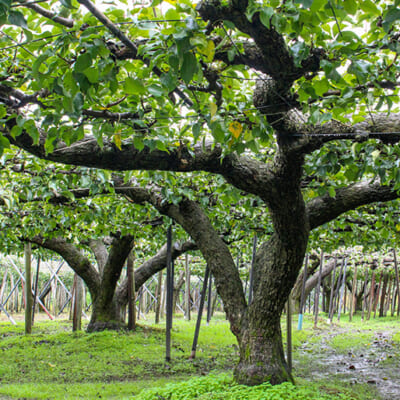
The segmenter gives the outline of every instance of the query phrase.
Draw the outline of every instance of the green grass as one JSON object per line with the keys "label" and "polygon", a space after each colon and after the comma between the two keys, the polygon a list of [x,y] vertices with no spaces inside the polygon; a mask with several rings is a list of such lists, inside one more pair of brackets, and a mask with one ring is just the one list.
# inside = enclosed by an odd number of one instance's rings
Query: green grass
{"label": "green grass", "polygon": [[[0,323],[0,398],[17,399],[97,399],[133,399],[167,399],[172,390],[174,396],[170,399],[193,398],[190,391],[198,391],[198,399],[303,399],[335,399],[360,400],[373,399],[371,389],[364,385],[358,385],[351,391],[344,382],[320,379],[312,382],[304,375],[296,379],[298,386],[282,385],[273,388],[268,385],[255,388],[240,387],[232,382],[231,372],[238,359],[238,347],[224,316],[217,316],[209,325],[203,324],[201,328],[196,359],[190,362],[189,357],[194,333],[195,321],[186,322],[181,318],[175,319],[172,336],[172,363],[165,363],[165,332],[163,324],[156,326],[149,320],[141,321],[136,333],[120,332],[105,332],[90,334],[84,332],[70,333],[71,326],[69,321],[45,322],[36,322],[33,334],[25,336],[22,323],[16,326],[6,323]],[[313,359],[313,354],[304,355],[296,350],[306,343],[317,342],[326,335],[335,334],[329,344],[344,352],[347,346],[355,346],[372,337],[375,330],[392,329],[397,319],[389,319],[367,323],[342,321],[330,326],[322,318],[318,328],[314,330],[312,316],[305,316],[303,331],[297,331],[297,318],[293,317],[293,334],[294,358],[307,366]],[[338,335],[344,330],[350,332],[344,336]],[[400,333],[394,339],[400,342]],[[283,317],[282,326],[284,332],[285,322]],[[154,397],[156,392],[163,397]]]}

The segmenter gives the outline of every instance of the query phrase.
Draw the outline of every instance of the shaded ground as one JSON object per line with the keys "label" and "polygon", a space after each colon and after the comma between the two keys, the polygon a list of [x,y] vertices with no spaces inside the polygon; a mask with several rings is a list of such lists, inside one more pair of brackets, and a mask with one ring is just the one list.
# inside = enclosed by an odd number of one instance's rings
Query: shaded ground
{"label": "shaded ground", "polygon": [[300,345],[297,351],[297,357],[294,361],[295,372],[297,376],[315,380],[330,379],[343,382],[348,382],[349,385],[362,384],[368,384],[372,393],[376,392],[377,399],[388,400],[400,400],[400,344],[393,342],[392,337],[395,331],[364,331],[339,328],[329,332],[316,330],[314,335],[307,341]]}

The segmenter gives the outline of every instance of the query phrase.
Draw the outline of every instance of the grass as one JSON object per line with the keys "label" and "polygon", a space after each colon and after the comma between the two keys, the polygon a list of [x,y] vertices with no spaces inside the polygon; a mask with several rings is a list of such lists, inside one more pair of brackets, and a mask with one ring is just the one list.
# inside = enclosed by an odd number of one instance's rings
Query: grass
{"label": "grass", "polygon": [[[195,321],[188,322],[178,318],[174,322],[172,337],[172,363],[164,362],[165,336],[163,325],[155,326],[149,321],[142,321],[135,333],[109,331],[90,334],[83,332],[71,333],[69,321],[45,321],[36,323],[32,335],[25,336],[22,322],[16,326],[6,323],[0,323],[0,398],[17,399],[124,399],[175,399],[192,398],[189,390],[197,390],[199,399],[304,399],[329,399],[364,400],[376,398],[367,385],[350,388],[343,382],[324,379],[317,379],[311,382],[309,377],[301,375],[302,363],[306,366],[313,360],[313,354],[304,355],[299,349],[306,343],[316,343],[327,335],[335,334],[329,344],[341,351],[360,345],[372,337],[375,330],[391,329],[398,320],[389,318],[381,321],[374,320],[363,324],[358,320],[351,323],[343,321],[330,327],[322,318],[318,329],[313,329],[312,316],[305,317],[303,331],[296,331],[297,321],[293,321],[293,332],[294,358],[299,361],[297,386],[283,385],[272,387],[266,385],[252,389],[235,385],[232,381],[231,371],[238,359],[238,347],[224,316],[216,316],[208,326],[202,324],[197,351],[196,360],[188,361],[194,332]],[[338,334],[346,330],[344,337]],[[283,318],[282,327],[286,324]],[[400,335],[396,339],[400,343]]]}

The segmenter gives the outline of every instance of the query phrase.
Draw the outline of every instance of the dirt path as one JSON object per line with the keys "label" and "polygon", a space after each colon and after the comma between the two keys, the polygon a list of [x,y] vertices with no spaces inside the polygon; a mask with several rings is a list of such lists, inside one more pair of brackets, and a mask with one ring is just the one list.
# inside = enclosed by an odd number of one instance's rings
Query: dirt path
{"label": "dirt path", "polygon": [[400,344],[393,344],[392,337],[394,332],[388,331],[374,332],[372,341],[365,345],[339,352],[332,347],[331,342],[334,337],[347,331],[335,331],[334,333],[324,332],[316,333],[320,340],[314,340],[303,344],[297,351],[297,357],[294,361],[295,373],[299,376],[312,377],[317,380],[331,378],[346,381],[351,385],[358,383],[366,383],[371,386],[371,391],[377,390],[380,396],[379,400],[400,400]]}

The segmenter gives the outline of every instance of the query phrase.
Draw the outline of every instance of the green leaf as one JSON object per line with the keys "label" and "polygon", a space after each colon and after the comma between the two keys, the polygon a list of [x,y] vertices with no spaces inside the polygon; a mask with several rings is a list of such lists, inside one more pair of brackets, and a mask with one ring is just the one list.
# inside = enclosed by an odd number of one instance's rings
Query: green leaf
{"label": "green leaf", "polygon": [[400,20],[400,9],[397,7],[393,7],[389,9],[389,10],[386,14],[383,21],[383,27],[386,32],[390,32],[389,31],[391,28],[394,21]]}
{"label": "green leaf", "polygon": [[374,3],[370,0],[365,0],[360,2],[359,7],[365,12],[370,13],[375,16],[381,15],[379,10]]}
{"label": "green leaf", "polygon": [[75,96],[73,100],[73,106],[74,110],[76,113],[80,113],[83,107],[84,101],[84,100],[83,96],[81,92],[78,92]]}
{"label": "green leaf", "polygon": [[[310,8],[311,12],[316,12],[318,11],[327,3],[326,0],[313,0],[312,4]],[[344,1],[346,2],[348,0]]]}
{"label": "green leaf", "polygon": [[295,0],[295,4],[300,4],[305,8],[310,8],[312,6],[313,0]]}
{"label": "green leaf", "polygon": [[270,27],[271,18],[274,13],[274,9],[271,7],[264,7],[260,12],[260,16],[259,16],[261,23],[269,29]]}
{"label": "green leaf", "polygon": [[135,138],[134,136],[133,141],[135,147],[138,151],[142,151],[143,150],[145,146],[143,141],[142,138],[136,137]]}
{"label": "green leaf", "polygon": [[92,58],[89,53],[84,53],[80,55],[79,55],[75,62],[74,69],[77,72],[82,72],[84,71],[91,66],[92,62]]}
{"label": "green leaf", "polygon": [[149,85],[147,89],[149,93],[156,97],[160,97],[164,95],[165,93],[162,87],[156,84]]}
{"label": "green leaf", "polygon": [[28,29],[27,21],[26,21],[24,16],[21,12],[11,10],[13,11],[10,11],[8,16],[8,20],[11,25],[16,25],[21,27],[25,29]]}
{"label": "green leaf", "polygon": [[345,10],[348,14],[353,15],[357,12],[358,8],[356,1],[352,0],[347,0],[343,1],[343,6]]}
{"label": "green leaf", "polygon": [[192,52],[187,52],[183,57],[183,62],[181,68],[181,76],[184,82],[187,84],[191,81],[197,69],[197,60],[195,56]]}
{"label": "green leaf", "polygon": [[124,83],[124,90],[127,94],[140,95],[145,93],[146,91],[145,87],[143,83],[140,79],[129,77],[127,77]]}
{"label": "green leaf", "polygon": [[0,118],[2,118],[6,116],[7,114],[7,110],[5,106],[0,104]]}
{"label": "green leaf", "polygon": [[99,78],[99,71],[97,67],[89,67],[91,68],[87,68],[84,72],[85,75],[88,79],[90,83],[94,83],[98,82]]}

